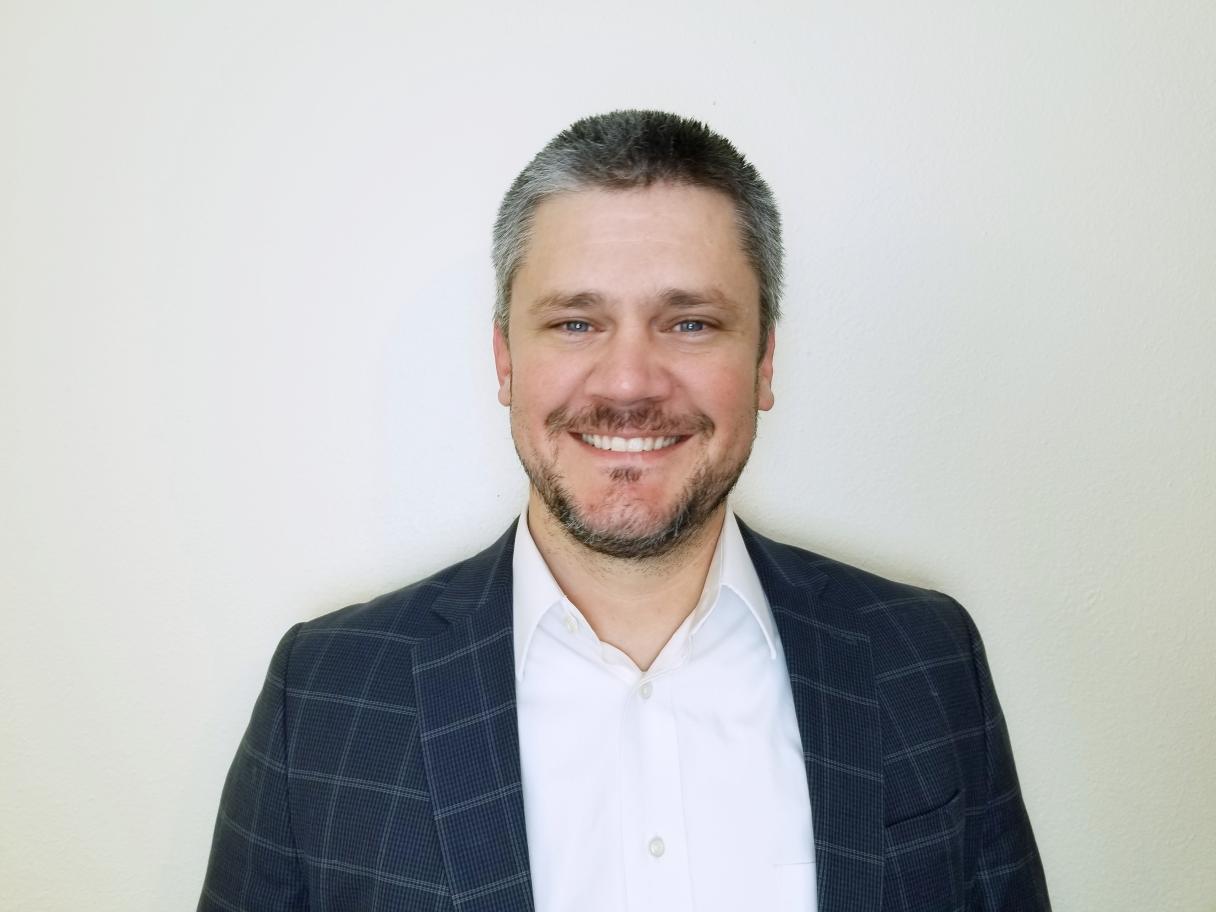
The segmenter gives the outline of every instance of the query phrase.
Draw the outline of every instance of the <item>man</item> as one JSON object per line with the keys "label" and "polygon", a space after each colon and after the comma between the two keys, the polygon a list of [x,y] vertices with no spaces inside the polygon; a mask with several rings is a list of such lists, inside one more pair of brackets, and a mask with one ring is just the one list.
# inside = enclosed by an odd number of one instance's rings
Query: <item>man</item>
{"label": "man", "polygon": [[493,250],[499,288],[492,341],[502,404],[509,406],[513,439],[531,485],[526,511],[498,542],[480,554],[405,589],[294,627],[282,640],[225,787],[200,910],[821,910],[1040,910],[1049,908],[1042,870],[1019,791],[1005,728],[975,627],[949,597],[887,580],[765,538],[738,522],[725,503],[751,451],[758,410],[769,410],[781,269],[780,221],[768,187],[732,145],[700,124],[659,112],[624,111],[580,121],[554,139],[519,175],[500,207]]}

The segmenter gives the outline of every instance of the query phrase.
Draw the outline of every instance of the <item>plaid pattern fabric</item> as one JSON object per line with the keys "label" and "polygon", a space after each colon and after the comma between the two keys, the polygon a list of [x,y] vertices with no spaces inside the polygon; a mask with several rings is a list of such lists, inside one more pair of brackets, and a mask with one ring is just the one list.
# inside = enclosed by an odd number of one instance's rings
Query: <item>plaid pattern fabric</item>
{"label": "plaid pattern fabric", "polygon": [[[533,908],[521,786],[513,669],[511,586],[513,527],[491,548],[416,585],[291,628],[279,645],[223,791],[199,912],[422,912],[530,912]],[[886,580],[758,535],[739,524],[774,613],[786,656],[811,790],[820,912],[1036,912],[1049,909],[1043,873],[1018,787],[1007,735],[977,632],[964,610],[947,596]]]}

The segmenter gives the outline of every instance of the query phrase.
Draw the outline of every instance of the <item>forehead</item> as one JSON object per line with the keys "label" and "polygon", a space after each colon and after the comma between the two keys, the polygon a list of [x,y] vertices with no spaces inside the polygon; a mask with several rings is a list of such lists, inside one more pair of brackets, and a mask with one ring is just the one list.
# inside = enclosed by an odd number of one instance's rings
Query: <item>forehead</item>
{"label": "forehead", "polygon": [[623,190],[590,189],[558,193],[542,202],[535,211],[525,255],[512,288],[513,303],[523,305],[544,295],[593,293],[610,300],[656,297],[674,289],[696,292],[714,289],[733,300],[758,304],[759,290],[755,274],[745,253],[733,202],[723,193],[702,187],[662,183],[643,188]]}

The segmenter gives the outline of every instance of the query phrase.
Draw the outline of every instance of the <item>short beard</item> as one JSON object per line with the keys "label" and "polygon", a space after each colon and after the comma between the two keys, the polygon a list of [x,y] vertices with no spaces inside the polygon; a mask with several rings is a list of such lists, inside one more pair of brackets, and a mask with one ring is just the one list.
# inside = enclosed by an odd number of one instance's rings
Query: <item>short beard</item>
{"label": "short beard", "polygon": [[[555,460],[530,465],[516,445],[517,453],[529,479],[554,518],[573,539],[594,552],[617,559],[637,561],[661,558],[677,552],[695,538],[735,486],[749,458],[751,446],[737,463],[717,472],[705,467],[698,470],[688,481],[670,514],[654,531],[643,533],[632,522],[615,531],[594,529],[575,505],[556,468]],[[638,480],[641,472],[633,468],[622,468],[611,473],[613,481],[628,483]],[[558,428],[563,422],[556,414],[549,422],[551,432],[562,433]],[[754,441],[756,428],[753,422],[752,437]]]}

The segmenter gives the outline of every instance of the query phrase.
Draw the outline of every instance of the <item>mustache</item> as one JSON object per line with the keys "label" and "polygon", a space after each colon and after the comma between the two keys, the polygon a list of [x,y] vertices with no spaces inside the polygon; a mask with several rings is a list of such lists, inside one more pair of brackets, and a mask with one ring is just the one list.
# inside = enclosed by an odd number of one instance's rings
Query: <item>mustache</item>
{"label": "mustache", "polygon": [[598,433],[628,431],[655,436],[688,436],[699,433],[712,434],[715,426],[712,420],[705,414],[672,415],[655,406],[647,406],[630,409],[620,409],[604,404],[598,404],[573,412],[562,406],[548,416],[545,423],[547,431],[551,437],[564,433]]}

